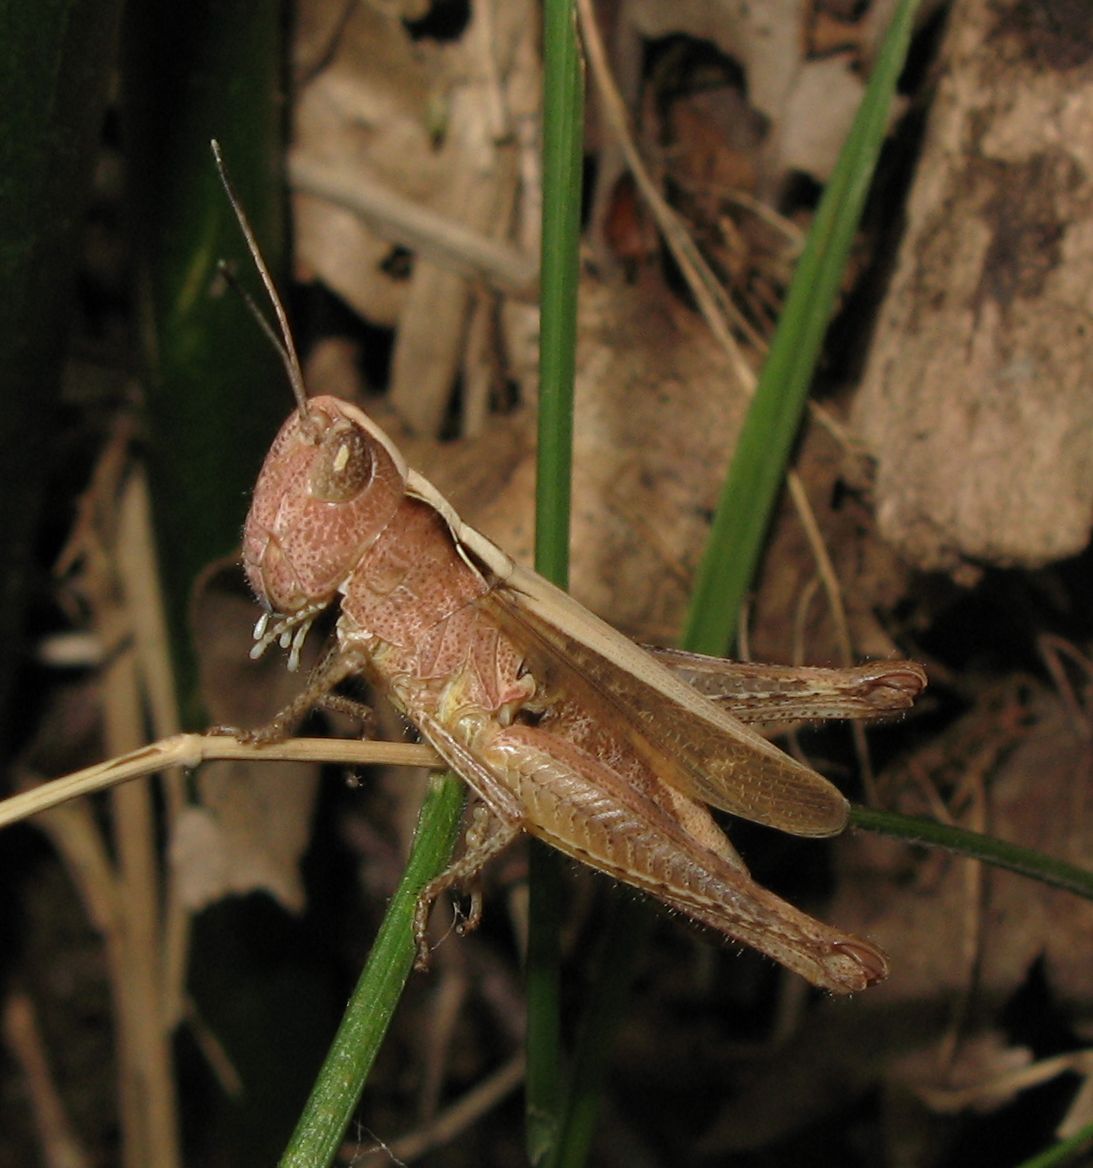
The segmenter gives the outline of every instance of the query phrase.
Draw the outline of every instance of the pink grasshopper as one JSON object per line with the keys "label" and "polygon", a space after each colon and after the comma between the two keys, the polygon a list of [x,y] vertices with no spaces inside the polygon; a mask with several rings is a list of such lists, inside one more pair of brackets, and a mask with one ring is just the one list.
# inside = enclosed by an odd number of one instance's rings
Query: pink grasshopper
{"label": "pink grasshopper", "polygon": [[360,409],[330,396],[308,399],[285,316],[246,222],[232,199],[277,312],[285,342],[281,348],[298,403],[272,445],[259,477],[244,532],[244,570],[266,614],[257,623],[255,657],[276,641],[289,649],[292,669],[313,619],[332,604],[340,603],[334,646],[300,698],[253,738],[276,740],[346,677],[360,673],[390,698],[483,803],[491,831],[480,821],[464,855],[422,893],[415,925],[423,964],[427,910],[441,890],[472,881],[486,863],[525,832],[663,902],[703,925],[763,952],[816,985],[841,994],[863,989],[887,977],[887,959],[877,946],[811,918],[754,882],[706,805],[804,837],[835,836],[847,823],[848,803],[828,780],[780,751],[740,719],[881,715],[908,707],[926,683],[924,672],[912,661],[881,662],[846,671],[743,666],[681,652],[650,652],[636,645],[467,525],[429,482],[407,466],[394,444]]}

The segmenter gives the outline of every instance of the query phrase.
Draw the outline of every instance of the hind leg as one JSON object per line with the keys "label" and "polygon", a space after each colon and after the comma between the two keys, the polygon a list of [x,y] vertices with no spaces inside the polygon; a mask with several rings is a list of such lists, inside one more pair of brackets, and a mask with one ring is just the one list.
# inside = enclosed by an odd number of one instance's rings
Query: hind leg
{"label": "hind leg", "polygon": [[482,912],[480,877],[485,865],[507,848],[523,833],[518,824],[498,819],[484,804],[479,803],[474,809],[465,837],[465,849],[461,857],[450,865],[443,873],[425,886],[419,895],[414,915],[413,927],[417,948],[416,969],[423,970],[428,968],[430,953],[426,932],[430,912],[435,899],[449,889],[456,886],[471,889],[471,911],[459,931],[464,934],[471,932],[480,924]]}

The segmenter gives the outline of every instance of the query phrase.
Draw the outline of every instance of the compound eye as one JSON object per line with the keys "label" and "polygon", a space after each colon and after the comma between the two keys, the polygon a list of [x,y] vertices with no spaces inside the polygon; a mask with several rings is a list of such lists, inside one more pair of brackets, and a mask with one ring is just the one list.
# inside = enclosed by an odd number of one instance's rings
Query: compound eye
{"label": "compound eye", "polygon": [[355,426],[333,428],[323,436],[311,470],[310,483],[312,496],[323,501],[338,503],[351,501],[363,491],[373,477],[375,464],[369,445],[369,438]]}

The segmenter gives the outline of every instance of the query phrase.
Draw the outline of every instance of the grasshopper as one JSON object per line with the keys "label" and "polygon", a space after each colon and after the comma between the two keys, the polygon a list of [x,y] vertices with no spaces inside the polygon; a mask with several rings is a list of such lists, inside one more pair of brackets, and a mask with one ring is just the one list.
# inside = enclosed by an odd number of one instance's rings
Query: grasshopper
{"label": "grasshopper", "polygon": [[874,716],[907,708],[925,685],[925,672],[913,662],[891,660],[844,671],[739,665],[679,651],[650,651],[634,643],[466,524],[433,486],[410,467],[385,433],[356,406],[329,396],[308,399],[284,309],[221,165],[221,174],[280,322],[280,349],[298,404],[275,439],[260,473],[244,530],[243,559],[246,576],[264,611],[255,630],[254,657],[276,642],[288,650],[292,669],[313,620],[331,605],[339,605],[334,644],[298,699],[251,739],[264,742],[287,736],[295,722],[349,676],[362,675],[389,697],[483,804],[461,858],[422,891],[415,922],[421,965],[427,956],[424,934],[429,907],[441,891],[473,881],[484,865],[525,832],[706,925],[767,955],[816,985],[839,994],[861,990],[887,977],[887,958],[875,944],[818,922],[756,883],[709,811],[709,806],[804,837],[832,836],[844,830],[850,809],[837,788],[753,731],[743,719]]}

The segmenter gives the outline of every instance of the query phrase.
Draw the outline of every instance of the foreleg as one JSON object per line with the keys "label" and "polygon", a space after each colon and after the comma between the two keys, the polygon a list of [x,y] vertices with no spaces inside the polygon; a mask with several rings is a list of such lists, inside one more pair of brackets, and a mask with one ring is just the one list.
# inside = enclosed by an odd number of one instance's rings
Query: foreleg
{"label": "foreleg", "polygon": [[216,726],[213,732],[234,734],[240,741],[258,745],[266,745],[279,742],[291,736],[295,729],[316,706],[331,701],[340,706],[341,699],[332,692],[346,678],[360,671],[361,662],[335,645],[328,652],[309,676],[304,690],[264,725],[252,730],[241,730]]}

